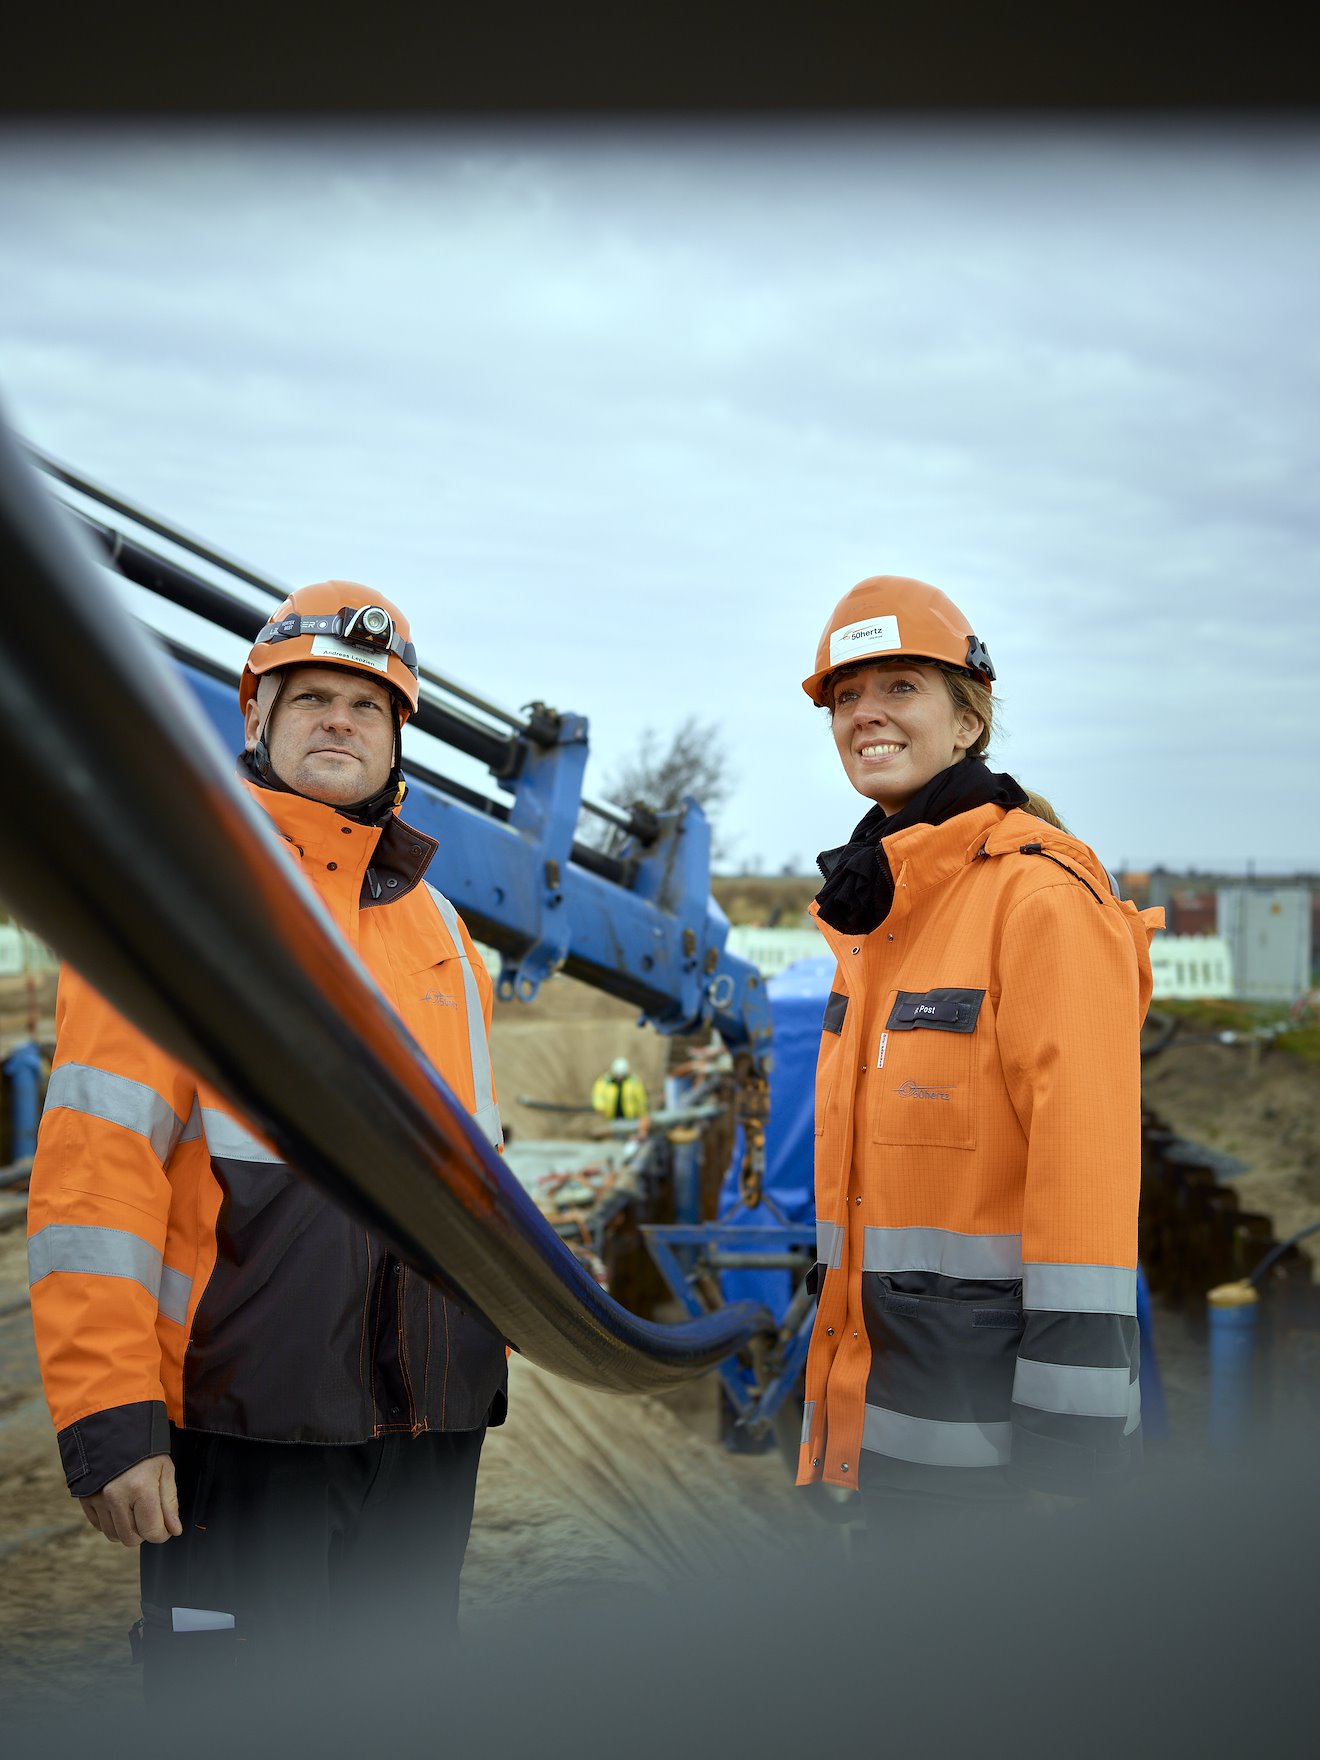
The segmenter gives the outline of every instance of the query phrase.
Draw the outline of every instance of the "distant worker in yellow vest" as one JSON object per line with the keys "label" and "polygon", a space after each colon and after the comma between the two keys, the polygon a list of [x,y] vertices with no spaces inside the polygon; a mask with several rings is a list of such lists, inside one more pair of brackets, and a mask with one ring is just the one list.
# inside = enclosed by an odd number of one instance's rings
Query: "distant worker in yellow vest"
{"label": "distant worker in yellow vest", "polygon": [[623,1118],[629,1120],[641,1118],[648,1113],[648,1100],[644,1084],[632,1074],[628,1060],[621,1056],[614,1059],[608,1071],[601,1074],[594,1082],[591,1095],[591,1108],[607,1119]]}

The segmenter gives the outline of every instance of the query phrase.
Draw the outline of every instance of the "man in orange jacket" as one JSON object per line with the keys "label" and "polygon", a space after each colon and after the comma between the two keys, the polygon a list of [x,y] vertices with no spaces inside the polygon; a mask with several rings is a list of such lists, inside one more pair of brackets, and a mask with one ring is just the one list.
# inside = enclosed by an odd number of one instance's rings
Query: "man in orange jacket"
{"label": "man in orange jacket", "polygon": [[[141,1649],[149,1688],[213,1677],[218,1663],[277,1653],[285,1642],[378,1632],[388,1617],[425,1635],[452,1631],[484,1429],[505,1416],[506,1349],[486,1325],[428,1284],[251,1135],[214,1092],[151,1043],[66,967],[57,1004],[57,1049],[30,1183],[30,1293],[40,1362],[68,1483],[92,1525],[109,1539],[141,1550]],[[418,703],[417,660],[405,620],[391,603],[353,583],[334,581],[294,592],[259,635],[242,674],[243,782],[282,835],[290,858],[431,1060],[495,1145],[501,1142],[488,1047],[491,981],[451,903],[423,880],[437,844],[401,819],[400,728]]]}

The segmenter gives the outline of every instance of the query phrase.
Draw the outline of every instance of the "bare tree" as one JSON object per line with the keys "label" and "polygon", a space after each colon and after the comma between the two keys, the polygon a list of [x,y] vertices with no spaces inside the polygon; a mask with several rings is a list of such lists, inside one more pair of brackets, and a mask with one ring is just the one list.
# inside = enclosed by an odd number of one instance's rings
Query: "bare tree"
{"label": "bare tree", "polygon": [[687,795],[695,798],[712,823],[713,854],[724,853],[715,826],[719,810],[730,797],[734,779],[729,769],[717,722],[702,723],[696,716],[689,716],[666,741],[654,727],[644,727],[636,750],[611,771],[603,789],[606,798],[624,807],[640,802],[657,811],[674,810]]}

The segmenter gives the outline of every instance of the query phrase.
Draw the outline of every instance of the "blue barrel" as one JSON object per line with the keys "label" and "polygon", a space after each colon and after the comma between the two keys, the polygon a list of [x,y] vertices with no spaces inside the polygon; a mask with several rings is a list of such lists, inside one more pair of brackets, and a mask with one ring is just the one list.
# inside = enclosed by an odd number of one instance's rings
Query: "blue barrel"
{"label": "blue barrel", "polygon": [[1253,1355],[1259,1306],[1257,1291],[1247,1282],[1225,1284],[1206,1292],[1209,1333],[1209,1434],[1212,1452],[1223,1458],[1238,1453],[1250,1439]]}

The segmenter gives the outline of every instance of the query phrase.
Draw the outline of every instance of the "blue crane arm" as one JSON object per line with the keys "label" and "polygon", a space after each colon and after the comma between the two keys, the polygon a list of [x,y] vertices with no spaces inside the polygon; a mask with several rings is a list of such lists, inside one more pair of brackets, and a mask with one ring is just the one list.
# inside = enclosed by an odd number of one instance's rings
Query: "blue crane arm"
{"label": "blue crane arm", "polygon": [[[587,727],[583,717],[555,716],[556,742],[547,747],[527,739],[513,779],[514,805],[502,815],[448,790],[444,779],[404,764],[410,787],[404,815],[441,843],[431,871],[474,935],[503,955],[500,995],[530,1001],[546,976],[560,971],[633,1004],[662,1032],[692,1032],[710,1024],[734,1052],[747,1052],[758,1069],[769,1066],[770,1011],[759,971],[726,949],[727,918],[709,894],[710,827],[697,801],[690,799],[676,812],[656,814],[651,842],[632,836],[604,874],[583,865],[572,835],[579,819]],[[235,752],[243,746],[235,676],[174,645],[175,659],[225,745]]]}
{"label": "blue crane arm", "polygon": [[[676,811],[602,809],[582,796],[589,735],[586,718],[531,704],[528,718],[510,717],[424,667],[417,727],[485,764],[512,806],[404,761],[410,784],[408,816],[442,843],[434,874],[476,935],[501,953],[500,995],[530,1001],[546,977],[559,970],[634,1004],[662,1032],[691,1032],[714,1026],[754,1080],[770,1069],[770,1011],[758,969],[726,949],[728,922],[709,890],[710,833],[702,808],[689,798]],[[282,599],[283,587],[29,446],[31,459],[50,477],[94,504],[71,509],[108,564],[130,581],[250,642],[264,618],[251,602],[140,542],[132,527],[163,538],[232,582]],[[172,641],[166,643],[227,749],[237,752],[243,743],[235,672]],[[625,832],[620,847],[607,857],[575,840],[584,807],[609,817]],[[467,704],[488,710],[507,724],[499,727],[472,715]]]}
{"label": "blue crane arm", "polygon": [[666,1386],[709,1368],[770,1324],[768,1315],[743,1303],[676,1328],[642,1320],[616,1305],[574,1257],[491,1150],[285,859],[267,818],[235,782],[230,760],[180,677],[105,594],[93,563],[0,426],[0,576],[8,584],[5,639],[0,645],[0,764],[23,784],[11,792],[0,852],[0,895],[138,1027],[222,1094],[287,1161],[377,1232],[424,1274],[454,1291],[531,1359],[569,1378],[623,1392]]}

